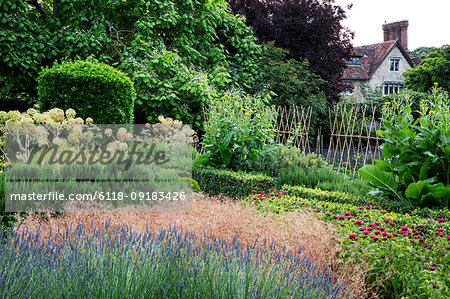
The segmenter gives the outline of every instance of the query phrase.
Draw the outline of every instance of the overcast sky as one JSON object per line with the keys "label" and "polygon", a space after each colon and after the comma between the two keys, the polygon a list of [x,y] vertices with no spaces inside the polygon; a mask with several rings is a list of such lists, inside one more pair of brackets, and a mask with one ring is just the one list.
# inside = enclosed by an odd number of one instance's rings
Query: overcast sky
{"label": "overcast sky", "polygon": [[383,42],[383,36],[382,25],[386,20],[388,23],[403,20],[409,20],[408,35],[408,46],[409,50],[413,50],[421,46],[432,46],[439,47],[443,45],[450,44],[450,0],[335,0],[336,4],[344,6],[353,2],[353,7],[348,13],[348,19],[344,21],[344,25],[352,30],[355,34],[353,41],[353,46],[358,46]]}

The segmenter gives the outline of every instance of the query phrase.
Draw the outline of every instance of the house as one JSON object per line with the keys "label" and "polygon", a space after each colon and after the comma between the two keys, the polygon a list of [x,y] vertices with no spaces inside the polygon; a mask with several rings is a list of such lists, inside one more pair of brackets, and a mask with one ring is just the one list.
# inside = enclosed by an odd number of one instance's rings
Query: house
{"label": "house", "polygon": [[364,101],[367,97],[367,92],[377,92],[383,95],[387,95],[401,91],[404,87],[404,83],[402,75],[404,71],[415,66],[409,55],[407,41],[407,35],[408,21],[401,21],[382,25],[384,36],[384,42],[375,44],[356,47],[353,50],[351,58],[347,62],[347,68],[344,70],[343,77],[344,82],[349,86],[348,92],[354,95],[359,102]]}

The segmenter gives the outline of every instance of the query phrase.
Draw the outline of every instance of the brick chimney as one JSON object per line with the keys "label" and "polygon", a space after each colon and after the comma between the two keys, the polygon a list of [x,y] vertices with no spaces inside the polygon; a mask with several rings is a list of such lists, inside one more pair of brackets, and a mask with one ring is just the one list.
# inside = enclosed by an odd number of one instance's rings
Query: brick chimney
{"label": "brick chimney", "polygon": [[383,24],[382,27],[384,35],[384,41],[397,40],[399,41],[401,45],[405,48],[406,51],[408,51],[408,28],[409,22],[406,20],[397,22]]}

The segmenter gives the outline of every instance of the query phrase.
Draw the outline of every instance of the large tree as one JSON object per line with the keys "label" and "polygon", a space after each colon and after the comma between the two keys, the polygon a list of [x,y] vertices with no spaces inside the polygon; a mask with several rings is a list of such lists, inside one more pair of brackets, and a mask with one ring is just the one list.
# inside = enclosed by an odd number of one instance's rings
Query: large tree
{"label": "large tree", "polygon": [[234,12],[245,16],[247,24],[252,27],[257,37],[262,41],[274,41],[276,46],[288,50],[290,57],[299,60],[306,58],[309,62],[309,69],[326,81],[322,86],[329,100],[333,101],[339,99],[339,93],[346,88],[340,79],[346,66],[345,60],[349,57],[352,49],[351,40],[353,33],[342,25],[342,21],[347,17],[345,9],[335,4],[333,0],[228,0]]}
{"label": "large tree", "polygon": [[[198,126],[202,120],[201,112],[203,106],[217,89],[238,88],[250,90],[259,74],[258,66],[261,50],[252,32],[241,19],[233,15],[225,0],[168,0],[162,1],[126,0],[0,0],[0,99],[1,109],[17,109],[18,98],[23,97],[34,99],[36,95],[37,77],[42,67],[50,66],[56,61],[79,58],[84,59],[89,57],[110,64],[127,72],[133,80],[137,92],[136,109],[138,122],[155,121],[158,113],[177,118]],[[13,106],[7,108],[5,97],[14,99]]]}
{"label": "large tree", "polygon": [[441,87],[450,92],[450,46],[446,46],[441,49],[439,48],[436,49],[422,59],[421,63],[417,66],[411,69],[406,70],[404,74],[406,87],[412,90],[422,92],[427,92],[437,83]]}

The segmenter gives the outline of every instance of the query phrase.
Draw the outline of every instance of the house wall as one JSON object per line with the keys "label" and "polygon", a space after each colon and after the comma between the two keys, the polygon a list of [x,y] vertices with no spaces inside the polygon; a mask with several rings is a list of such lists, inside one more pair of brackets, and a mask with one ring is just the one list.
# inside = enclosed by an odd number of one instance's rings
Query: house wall
{"label": "house wall", "polygon": [[[382,62],[378,68],[374,73],[368,83],[372,88],[382,85],[385,81],[392,82],[404,82],[402,75],[407,69],[411,68],[407,60],[403,55],[399,48],[395,47],[385,58]],[[399,71],[390,71],[389,58],[400,58]]]}
{"label": "house wall", "polygon": [[364,97],[361,91],[361,86],[368,83],[368,81],[366,80],[350,80],[352,81],[353,89],[352,96],[356,101],[357,102],[362,102],[364,101]]}

